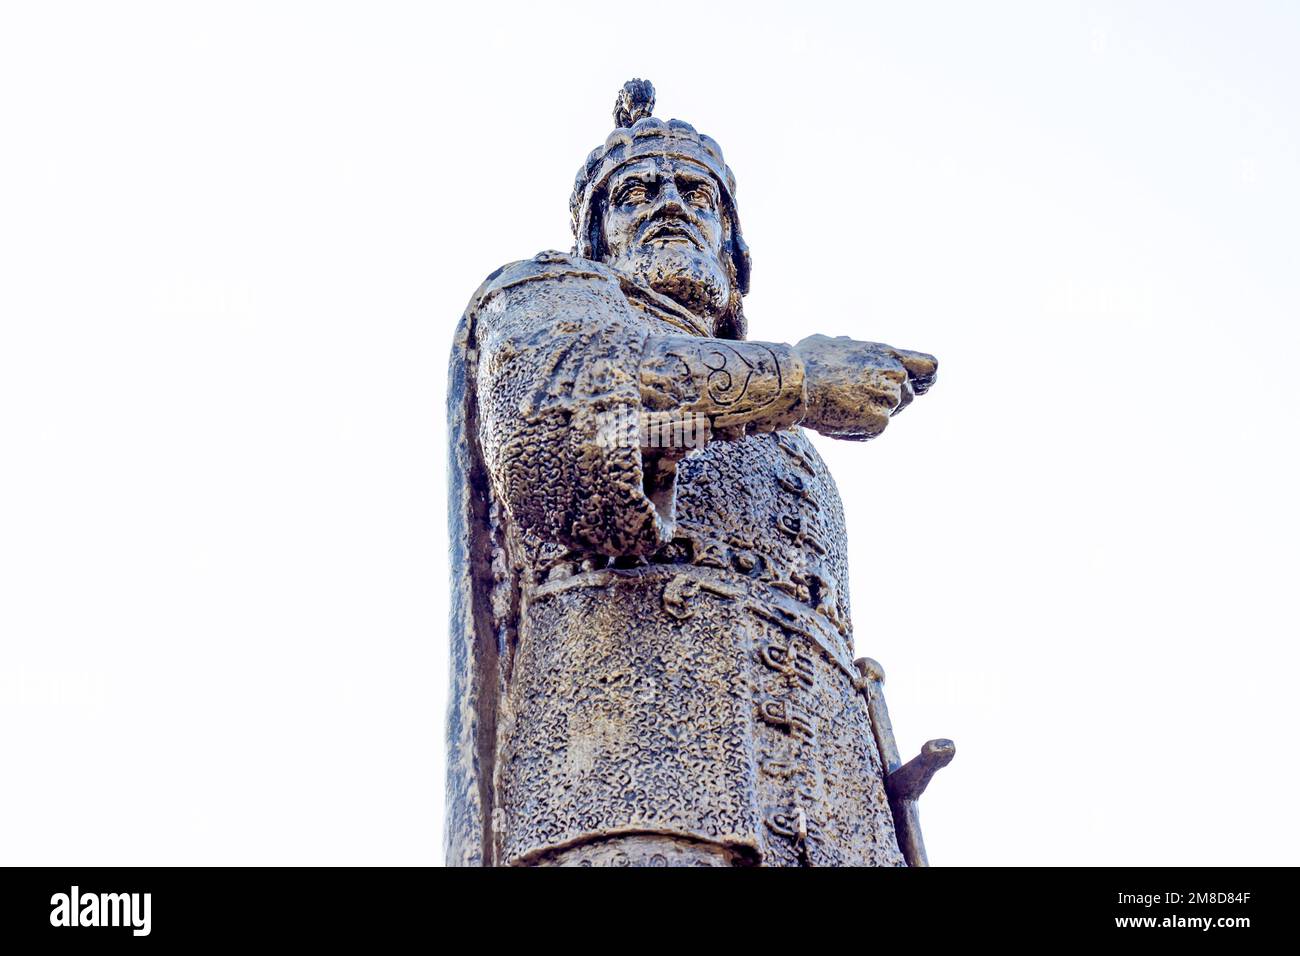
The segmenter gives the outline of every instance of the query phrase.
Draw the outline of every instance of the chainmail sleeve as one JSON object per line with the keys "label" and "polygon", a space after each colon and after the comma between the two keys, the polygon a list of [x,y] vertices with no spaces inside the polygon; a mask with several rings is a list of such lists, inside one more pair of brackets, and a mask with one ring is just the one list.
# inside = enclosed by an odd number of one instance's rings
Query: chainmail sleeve
{"label": "chainmail sleeve", "polygon": [[641,404],[639,369],[649,330],[645,321],[630,307],[612,273],[597,264],[555,253],[508,266],[486,284],[475,306],[480,446],[496,495],[516,522],[541,538],[575,549],[615,556],[651,553],[666,544],[673,534],[672,498],[654,500],[648,491],[638,427]]}

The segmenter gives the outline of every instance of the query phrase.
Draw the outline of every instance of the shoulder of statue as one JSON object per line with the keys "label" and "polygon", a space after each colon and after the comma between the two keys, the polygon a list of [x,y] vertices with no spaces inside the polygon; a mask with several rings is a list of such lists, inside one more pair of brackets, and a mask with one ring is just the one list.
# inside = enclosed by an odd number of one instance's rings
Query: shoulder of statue
{"label": "shoulder of statue", "polygon": [[614,290],[619,289],[625,280],[614,270],[604,264],[572,254],[552,250],[541,252],[529,259],[509,263],[492,272],[478,289],[471,300],[469,311],[474,311],[498,293],[528,283],[574,278],[587,280]]}
{"label": "shoulder of statue", "polygon": [[650,315],[688,334],[708,336],[712,333],[704,321],[672,300],[652,290],[632,277],[603,263],[573,254],[556,251],[544,251],[529,259],[509,263],[490,274],[474,295],[467,310],[467,316],[476,313],[501,293],[538,283],[561,281],[584,281],[625,302],[637,312]]}

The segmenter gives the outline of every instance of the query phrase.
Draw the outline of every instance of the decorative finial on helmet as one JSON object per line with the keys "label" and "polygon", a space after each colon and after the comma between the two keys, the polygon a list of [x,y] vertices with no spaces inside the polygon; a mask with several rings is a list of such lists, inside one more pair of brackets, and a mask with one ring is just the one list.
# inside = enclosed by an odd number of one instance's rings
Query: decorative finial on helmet
{"label": "decorative finial on helmet", "polygon": [[629,128],[638,120],[652,115],[655,103],[655,93],[653,85],[649,80],[634,78],[623,85],[616,98],[613,115],[615,126],[621,128]]}

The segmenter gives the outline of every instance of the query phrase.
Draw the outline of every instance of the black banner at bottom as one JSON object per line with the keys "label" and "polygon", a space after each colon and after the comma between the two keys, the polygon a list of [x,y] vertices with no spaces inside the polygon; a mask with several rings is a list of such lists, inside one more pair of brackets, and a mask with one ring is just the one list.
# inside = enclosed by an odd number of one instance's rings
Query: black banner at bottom
{"label": "black banner at bottom", "polygon": [[532,944],[580,949],[619,949],[625,942],[690,950],[752,938],[767,949],[786,936],[808,943],[812,935],[847,933],[869,950],[875,942],[901,936],[912,943],[1031,941],[1056,938],[1233,947],[1292,935],[1292,869],[1012,869],[677,871],[193,868],[158,869],[10,869],[2,871],[5,887],[0,896],[0,938],[45,944],[149,946],[151,941],[218,944],[256,941],[369,945],[421,939],[450,946],[500,946],[517,934]]}

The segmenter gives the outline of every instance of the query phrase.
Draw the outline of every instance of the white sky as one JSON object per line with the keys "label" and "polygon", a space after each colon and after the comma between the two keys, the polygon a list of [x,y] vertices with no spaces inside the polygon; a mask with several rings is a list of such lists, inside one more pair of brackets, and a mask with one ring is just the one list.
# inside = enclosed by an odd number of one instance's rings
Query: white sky
{"label": "white sky", "polygon": [[576,167],[608,132],[614,91],[634,74],[656,82],[660,117],[682,117],[719,140],[738,178],[743,225],[754,255],[751,336],[790,342],[817,330],[930,351],[941,357],[940,384],[869,446],[817,442],[839,480],[848,512],[858,651],[881,660],[902,750],[948,735],[959,749],[921,804],[934,864],[1297,863],[1295,728],[1297,652],[1296,357],[1300,352],[1299,12],[1285,4],[563,4],[5,4],[0,31],[0,864],[427,863],[440,862],[447,597],[443,404],[449,335],[469,295],[491,269],[545,248],[568,248],[567,199]]}

